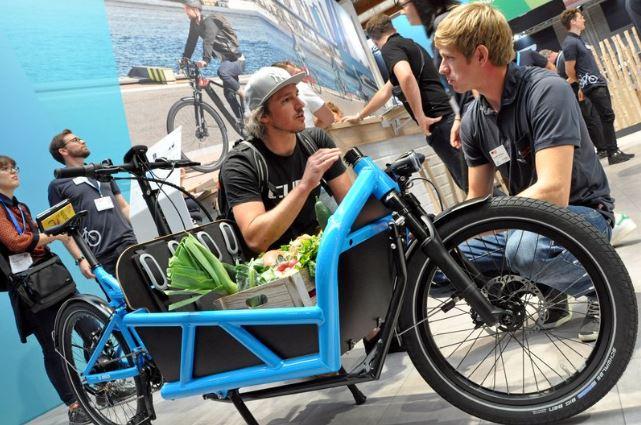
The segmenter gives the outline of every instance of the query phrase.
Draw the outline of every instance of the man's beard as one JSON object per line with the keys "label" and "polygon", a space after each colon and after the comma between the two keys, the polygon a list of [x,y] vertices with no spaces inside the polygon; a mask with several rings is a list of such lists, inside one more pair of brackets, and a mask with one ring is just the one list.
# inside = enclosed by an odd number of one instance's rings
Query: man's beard
{"label": "man's beard", "polygon": [[89,149],[85,148],[84,148],[79,149],[79,150],[71,152],[71,156],[77,158],[86,158],[91,155],[89,154],[91,153]]}

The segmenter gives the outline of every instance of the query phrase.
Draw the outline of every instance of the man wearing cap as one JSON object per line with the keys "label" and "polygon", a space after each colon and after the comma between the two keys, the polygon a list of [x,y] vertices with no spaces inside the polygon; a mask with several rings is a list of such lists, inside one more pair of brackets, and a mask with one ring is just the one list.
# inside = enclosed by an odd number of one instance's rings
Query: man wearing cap
{"label": "man wearing cap", "polygon": [[305,78],[305,73],[300,73],[292,76],[284,69],[265,66],[252,75],[245,89],[245,97],[247,108],[246,129],[251,138],[236,145],[222,165],[220,175],[219,206],[222,214],[236,222],[248,247],[257,253],[286,244],[301,234],[314,232],[318,227],[313,206],[320,193],[321,182],[325,183],[338,203],[342,200],[351,185],[351,181],[340,158],[340,152],[327,134],[319,128],[305,129],[304,103],[298,96],[297,84]]}

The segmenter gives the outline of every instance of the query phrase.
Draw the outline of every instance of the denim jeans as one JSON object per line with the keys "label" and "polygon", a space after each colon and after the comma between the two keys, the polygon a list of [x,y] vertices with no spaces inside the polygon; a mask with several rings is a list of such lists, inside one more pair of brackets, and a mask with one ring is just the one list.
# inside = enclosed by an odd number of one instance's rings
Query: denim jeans
{"label": "denim jeans", "polygon": [[217,73],[222,80],[224,91],[224,95],[233,113],[238,119],[242,119],[243,112],[237,97],[237,93],[240,87],[239,76],[244,70],[245,61],[241,59],[234,61],[223,60],[219,66]]}
{"label": "denim jeans", "polygon": [[[509,230],[499,234],[471,239],[458,246],[459,250],[484,274],[498,271],[515,273],[536,283],[545,285],[575,297],[588,294],[593,291],[592,283],[584,268],[568,251],[542,235],[522,230]],[[609,240],[611,236],[611,228],[604,216],[595,209],[581,206],[575,206],[569,205],[568,210],[580,215],[590,223]]]}

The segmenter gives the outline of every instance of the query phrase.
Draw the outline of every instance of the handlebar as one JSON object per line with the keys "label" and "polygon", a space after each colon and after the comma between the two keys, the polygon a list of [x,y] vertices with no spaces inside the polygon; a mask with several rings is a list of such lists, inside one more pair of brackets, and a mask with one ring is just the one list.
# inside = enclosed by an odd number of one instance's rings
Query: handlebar
{"label": "handlebar", "polygon": [[134,146],[125,156],[123,165],[113,165],[110,160],[105,161],[99,164],[94,163],[78,167],[71,167],[56,169],[54,171],[54,175],[56,179],[63,178],[88,177],[98,179],[122,172],[127,172],[136,175],[143,175],[145,172],[156,169],[168,169],[188,167],[200,165],[200,163],[187,160],[176,160],[158,159],[154,162],[142,161],[137,160],[141,154],[144,155],[147,149],[145,146]]}

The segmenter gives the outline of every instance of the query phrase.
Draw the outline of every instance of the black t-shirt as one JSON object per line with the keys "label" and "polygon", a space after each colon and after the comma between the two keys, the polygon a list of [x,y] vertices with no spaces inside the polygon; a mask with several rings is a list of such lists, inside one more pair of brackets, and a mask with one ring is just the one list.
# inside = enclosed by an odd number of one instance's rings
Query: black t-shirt
{"label": "black t-shirt", "polygon": [[558,54],[555,65],[557,70],[557,72],[562,78],[567,80],[568,77],[565,71],[565,58],[562,50]]}
{"label": "black t-shirt", "polygon": [[[118,246],[137,244],[136,239],[128,219],[123,216],[116,199],[115,195],[120,194],[120,190],[115,182],[106,183],[86,178],[65,178],[52,180],[48,188],[48,201],[52,206],[66,199],[70,200],[76,213],[83,210],[89,211],[83,223],[83,238],[98,260],[108,259]],[[109,197],[114,207],[99,211],[95,201],[102,197]]]}
{"label": "black t-shirt", "polygon": [[[221,211],[228,218],[233,219],[232,208],[243,203],[257,201],[263,202],[266,211],[275,208],[281,201],[300,181],[303,175],[309,154],[302,143],[298,134],[296,148],[291,156],[280,156],[273,153],[259,140],[250,141],[264,157],[267,164],[269,187],[261,193],[261,184],[253,157],[252,150],[248,148],[241,150],[236,147],[222,165],[220,173],[221,190],[225,199],[225,211]],[[312,191],[296,219],[287,231],[269,248],[276,248],[288,243],[293,239],[302,234],[315,232],[319,226],[315,214],[314,206],[316,199],[320,194],[320,186]],[[333,141],[322,129],[312,128],[303,131],[315,144],[317,148],[332,148],[336,147]],[[346,169],[340,159],[323,176],[324,180],[328,182],[344,173]]]}
{"label": "black t-shirt", "polygon": [[[536,182],[535,153],[545,148],[568,145],[575,146],[574,152],[569,203],[573,205],[585,206],[597,209],[608,219],[613,220],[614,201],[611,197],[606,175],[596,155],[578,104],[570,86],[556,74],[548,70],[532,67],[521,67],[510,65],[507,73],[499,113],[495,112],[483,97],[474,101],[463,118],[460,135],[467,164],[472,167],[490,163],[498,169],[509,186],[510,195],[516,195]],[[506,153],[510,160],[503,162],[497,153]]]}
{"label": "black t-shirt", "polygon": [[594,58],[592,50],[588,48],[584,41],[580,36],[570,32],[563,42],[562,47],[565,61],[576,61],[575,68],[576,74],[581,88],[586,94],[595,87],[604,86],[608,83],[601,74]]}
{"label": "black t-shirt", "polygon": [[[440,82],[439,75],[430,56],[425,49],[412,40],[405,38],[398,34],[393,34],[381,49],[382,54],[390,76],[389,80],[394,87],[399,87],[399,82],[393,71],[395,65],[402,60],[409,63],[420,89],[423,111],[427,117],[438,117],[452,112],[448,97]],[[414,117],[409,104],[402,96],[401,100],[409,114]]]}
{"label": "black t-shirt", "polygon": [[547,60],[544,56],[537,52],[530,49],[518,52],[517,51],[516,63],[521,66],[536,66],[544,69],[547,65]]}

